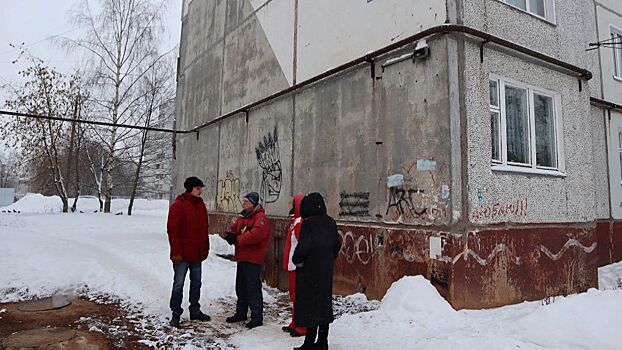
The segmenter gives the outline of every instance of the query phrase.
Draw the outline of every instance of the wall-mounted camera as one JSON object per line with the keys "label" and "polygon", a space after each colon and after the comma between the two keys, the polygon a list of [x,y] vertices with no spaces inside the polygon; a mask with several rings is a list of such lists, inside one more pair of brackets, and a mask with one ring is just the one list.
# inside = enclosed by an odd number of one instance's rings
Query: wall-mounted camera
{"label": "wall-mounted camera", "polygon": [[430,53],[430,50],[428,45],[425,39],[420,39],[422,40],[417,41],[413,54],[413,60],[424,59],[428,57]]}

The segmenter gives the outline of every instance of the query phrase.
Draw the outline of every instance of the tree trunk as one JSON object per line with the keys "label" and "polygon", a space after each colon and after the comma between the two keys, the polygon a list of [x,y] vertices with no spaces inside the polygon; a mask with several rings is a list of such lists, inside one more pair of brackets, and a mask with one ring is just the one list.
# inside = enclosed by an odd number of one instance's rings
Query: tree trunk
{"label": "tree trunk", "polygon": [[140,177],[141,167],[142,167],[144,155],[147,136],[148,130],[143,131],[143,136],[141,142],[141,147],[139,155],[139,158],[132,186],[132,190],[130,199],[128,207],[128,216],[131,216],[132,212],[133,205],[137,190],[138,184]]}

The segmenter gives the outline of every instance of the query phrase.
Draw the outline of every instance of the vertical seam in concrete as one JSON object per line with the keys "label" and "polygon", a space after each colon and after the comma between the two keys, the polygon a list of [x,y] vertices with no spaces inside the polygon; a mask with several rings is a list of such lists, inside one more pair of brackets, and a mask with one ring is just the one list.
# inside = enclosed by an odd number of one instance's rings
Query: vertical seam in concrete
{"label": "vertical seam in concrete", "polygon": [[215,200],[215,211],[218,212],[218,185],[220,170],[220,158],[221,138],[221,123],[217,123],[218,131],[218,140],[217,151],[216,172],[216,184],[217,186]]}
{"label": "vertical seam in concrete", "polygon": [[292,79],[293,85],[296,85],[297,79],[297,57],[298,27],[299,0],[295,0],[294,9],[294,17],[293,40],[293,66]]}
{"label": "vertical seam in concrete", "polygon": [[[226,56],[226,38],[228,34],[226,31],[228,22],[228,16],[226,15],[228,6],[228,1],[230,0],[225,0],[224,8],[225,14],[225,18],[223,22],[223,34],[222,43],[223,47],[222,52],[222,60],[220,78],[220,88],[219,115],[223,115],[222,109],[224,102],[224,72],[226,59],[225,54]],[[218,136],[220,137],[220,131]],[[220,143],[220,138],[219,140]]]}
{"label": "vertical seam in concrete", "polygon": [[291,162],[290,173],[290,193],[292,197],[296,194],[294,192],[295,188],[294,183],[295,176],[294,178],[295,154],[296,132],[296,95],[295,92],[292,96],[292,126],[291,130],[292,134],[291,143],[291,157],[290,164]]}
{"label": "vertical seam in concrete", "polygon": [[612,191],[611,177],[610,160],[610,154],[609,150],[611,142],[610,124],[611,122],[609,118],[611,112],[603,108],[603,117],[605,132],[605,141],[606,163],[606,176],[608,185],[609,195],[609,202],[608,200],[609,208],[609,218],[613,220],[613,203],[614,197]]}

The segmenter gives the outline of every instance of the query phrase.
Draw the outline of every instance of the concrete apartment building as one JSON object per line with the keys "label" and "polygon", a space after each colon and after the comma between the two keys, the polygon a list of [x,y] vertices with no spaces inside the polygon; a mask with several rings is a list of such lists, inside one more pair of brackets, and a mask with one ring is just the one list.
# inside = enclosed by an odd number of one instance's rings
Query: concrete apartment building
{"label": "concrete apartment building", "polygon": [[195,132],[177,135],[173,183],[178,190],[187,175],[203,177],[212,232],[223,232],[241,208],[240,195],[251,190],[260,192],[273,226],[273,239],[263,275],[271,285],[287,286],[287,275],[280,270],[280,254],[287,225],[288,201],[292,195],[314,191],[324,194],[330,215],[339,222],[343,245],[335,270],[335,293],[364,292],[375,299],[381,297],[392,282],[404,275],[425,275],[456,309],[489,307],[586,290],[597,285],[597,266],[622,259],[622,179],[620,171],[622,148],[622,53],[604,45],[588,52],[589,44],[608,39],[622,27],[622,8],[618,1],[508,0],[352,0],[184,0],[176,108],[177,128]]}

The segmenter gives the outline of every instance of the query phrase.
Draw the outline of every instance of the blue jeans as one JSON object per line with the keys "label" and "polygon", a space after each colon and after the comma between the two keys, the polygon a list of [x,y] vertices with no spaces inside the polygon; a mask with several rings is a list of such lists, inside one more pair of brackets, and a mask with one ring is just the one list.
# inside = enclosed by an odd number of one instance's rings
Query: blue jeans
{"label": "blue jeans", "polygon": [[199,305],[202,271],[202,262],[193,263],[183,261],[178,263],[173,263],[174,276],[173,285],[170,302],[170,307],[174,315],[181,315],[183,312],[181,305],[183,297],[183,290],[186,274],[190,270],[190,284],[189,299],[190,305],[189,309],[191,316],[200,312],[200,303]]}

